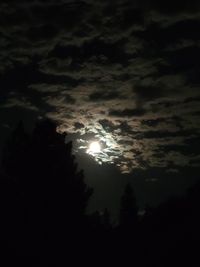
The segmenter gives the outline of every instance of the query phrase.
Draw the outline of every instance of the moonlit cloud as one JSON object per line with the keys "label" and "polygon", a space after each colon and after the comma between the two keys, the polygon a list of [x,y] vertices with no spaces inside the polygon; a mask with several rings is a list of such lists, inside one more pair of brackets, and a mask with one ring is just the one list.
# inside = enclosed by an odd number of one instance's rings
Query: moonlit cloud
{"label": "moonlit cloud", "polygon": [[192,153],[195,146],[200,147],[198,142],[193,145],[190,140],[198,138],[200,129],[199,123],[200,105],[199,81],[200,40],[198,33],[200,28],[200,12],[198,3],[191,1],[190,7],[184,4],[178,6],[172,1],[164,2],[164,7],[157,1],[123,1],[119,0],[112,3],[108,1],[52,1],[45,4],[41,1],[35,1],[31,3],[20,1],[11,8],[8,4],[1,2],[0,7],[1,26],[0,61],[1,110],[15,108],[28,109],[40,116],[48,117],[58,122],[58,130],[62,132],[68,132],[74,140],[75,152],[86,152],[89,144],[93,140],[98,140],[102,146],[102,152],[94,156],[95,160],[101,164],[106,163],[114,164],[120,168],[121,172],[126,173],[139,169],[158,168],[166,168],[173,165],[173,169],[186,166],[198,165],[198,151]]}

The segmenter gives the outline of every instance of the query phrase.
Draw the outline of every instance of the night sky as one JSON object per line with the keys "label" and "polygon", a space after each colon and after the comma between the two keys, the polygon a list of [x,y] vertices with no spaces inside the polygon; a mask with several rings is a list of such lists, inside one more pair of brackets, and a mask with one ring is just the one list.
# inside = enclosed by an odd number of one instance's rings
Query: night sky
{"label": "night sky", "polygon": [[[23,120],[27,129],[32,129],[37,119],[50,118],[57,123],[59,132],[68,132],[67,140],[73,140],[75,153],[80,166],[84,169],[87,182],[94,187],[94,195],[90,204],[90,210],[109,208],[116,215],[120,197],[127,181],[133,185],[141,210],[146,205],[157,205],[172,195],[182,193],[198,179],[200,167],[200,141],[199,137],[200,127],[199,119],[200,111],[200,6],[199,1],[155,1],[95,0],[71,1],[64,0],[32,1],[17,0],[7,4],[5,0],[0,2],[0,142],[1,150],[4,142],[19,120]],[[98,141],[102,149],[97,153],[91,153],[88,149],[92,141]]]}

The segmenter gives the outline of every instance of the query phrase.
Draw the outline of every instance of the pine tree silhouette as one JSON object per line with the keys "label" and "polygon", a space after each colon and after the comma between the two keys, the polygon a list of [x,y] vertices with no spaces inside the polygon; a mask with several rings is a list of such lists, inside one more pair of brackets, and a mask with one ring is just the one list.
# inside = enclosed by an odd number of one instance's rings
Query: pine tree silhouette
{"label": "pine tree silhouette", "polygon": [[121,197],[120,214],[119,222],[122,227],[129,227],[127,228],[133,227],[137,222],[138,216],[137,218],[138,208],[136,202],[136,198],[135,198],[133,190],[131,185],[129,184],[127,184],[125,188],[123,196]]}
{"label": "pine tree silhouette", "polygon": [[7,143],[7,146],[4,151],[3,162],[2,166],[7,178],[6,187],[9,192],[13,188],[12,196],[9,202],[12,202],[14,218],[11,223],[10,227],[14,229],[16,218],[20,221],[21,237],[22,242],[27,243],[27,248],[30,246],[29,252],[26,254],[33,258],[33,252],[35,258],[42,252],[52,251],[56,254],[61,248],[66,246],[74,236],[80,234],[83,229],[86,222],[86,209],[89,199],[92,194],[92,189],[85,184],[83,171],[79,170],[72,151],[72,142],[65,144],[65,135],[59,134],[56,130],[56,125],[48,120],[37,122],[35,129],[31,135],[27,135],[21,122]]}

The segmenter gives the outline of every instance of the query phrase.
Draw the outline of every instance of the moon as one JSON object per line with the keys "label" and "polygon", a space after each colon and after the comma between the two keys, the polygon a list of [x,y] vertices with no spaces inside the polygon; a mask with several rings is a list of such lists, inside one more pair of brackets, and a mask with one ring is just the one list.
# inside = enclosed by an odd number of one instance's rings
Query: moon
{"label": "moon", "polygon": [[101,147],[98,141],[93,141],[95,142],[91,142],[89,146],[89,148],[87,152],[89,153],[93,153],[96,154],[101,152]]}

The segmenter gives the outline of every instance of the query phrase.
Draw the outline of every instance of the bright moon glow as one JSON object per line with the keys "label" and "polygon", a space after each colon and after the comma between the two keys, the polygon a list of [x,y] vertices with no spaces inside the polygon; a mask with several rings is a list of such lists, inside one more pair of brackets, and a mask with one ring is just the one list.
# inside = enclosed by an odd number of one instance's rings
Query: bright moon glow
{"label": "bright moon glow", "polygon": [[95,141],[93,142],[89,145],[89,149],[88,149],[87,153],[100,153],[101,151],[101,147],[99,143],[100,142]]}

